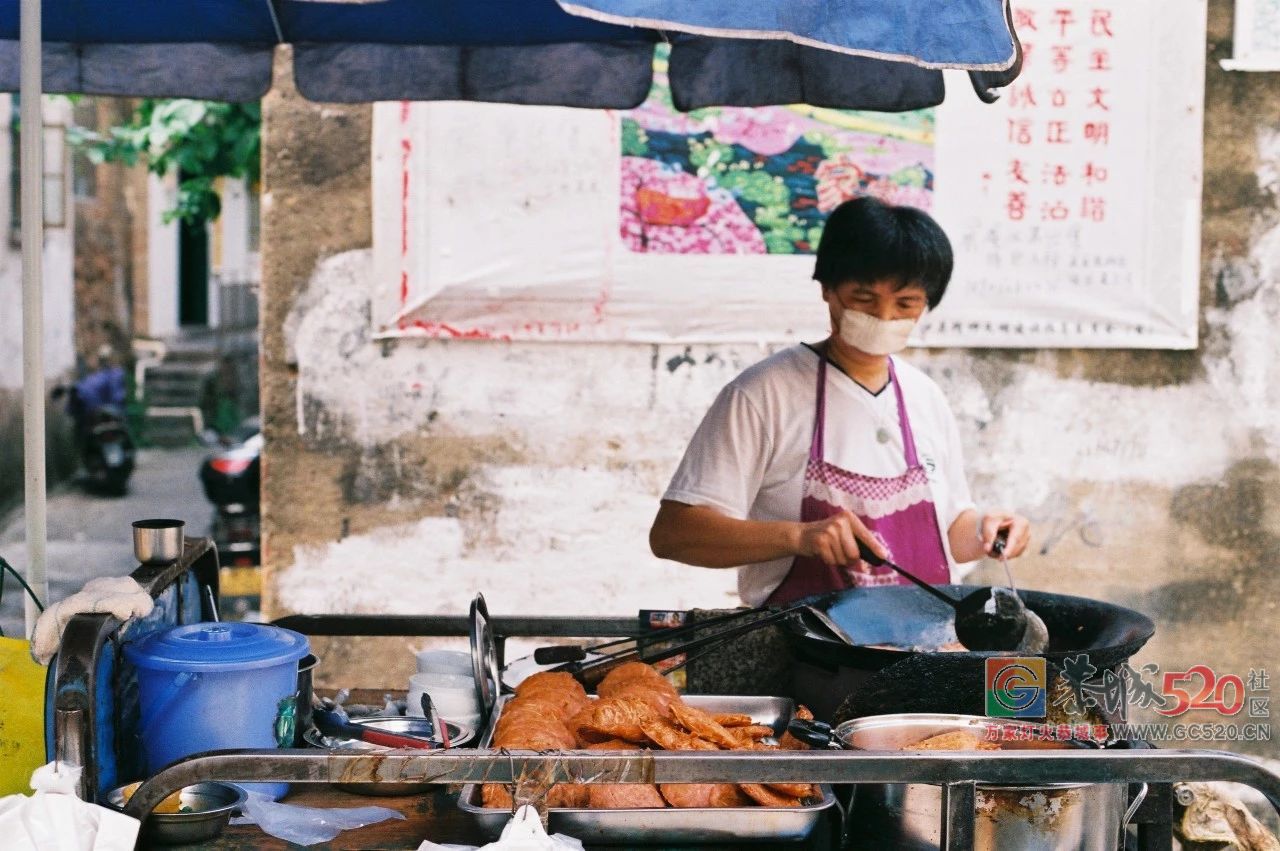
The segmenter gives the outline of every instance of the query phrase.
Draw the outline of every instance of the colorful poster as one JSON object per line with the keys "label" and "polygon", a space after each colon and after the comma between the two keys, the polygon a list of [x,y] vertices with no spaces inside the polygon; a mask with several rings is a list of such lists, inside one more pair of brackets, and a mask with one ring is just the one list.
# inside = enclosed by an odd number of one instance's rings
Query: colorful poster
{"label": "colorful poster", "polygon": [[931,209],[934,184],[934,117],[932,109],[900,114],[865,113],[808,107],[710,108],[682,114],[674,109],[667,80],[665,51],[659,51],[654,88],[645,104],[621,116],[620,234],[627,248],[635,252],[682,254],[810,254],[815,251],[827,213],[851,197],[870,194],[890,202]]}

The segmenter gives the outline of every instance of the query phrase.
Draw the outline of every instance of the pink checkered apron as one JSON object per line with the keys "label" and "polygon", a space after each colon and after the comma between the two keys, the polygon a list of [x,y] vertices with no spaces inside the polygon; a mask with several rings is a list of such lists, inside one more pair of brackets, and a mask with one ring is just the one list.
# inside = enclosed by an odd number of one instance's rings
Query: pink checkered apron
{"label": "pink checkered apron", "polygon": [[[889,375],[896,397],[907,470],[902,476],[885,478],[857,474],[824,461],[825,390],[827,361],[823,357],[818,369],[815,420],[803,486],[800,522],[821,521],[847,508],[883,540],[894,561],[934,585],[950,581],[949,567],[925,470],[920,464],[900,385],[897,379],[892,357],[889,361]],[[851,566],[830,567],[817,558],[797,556],[782,583],[771,594],[766,604],[783,604],[828,591],[856,587],[907,584],[906,580],[888,568],[874,568],[859,560]]]}

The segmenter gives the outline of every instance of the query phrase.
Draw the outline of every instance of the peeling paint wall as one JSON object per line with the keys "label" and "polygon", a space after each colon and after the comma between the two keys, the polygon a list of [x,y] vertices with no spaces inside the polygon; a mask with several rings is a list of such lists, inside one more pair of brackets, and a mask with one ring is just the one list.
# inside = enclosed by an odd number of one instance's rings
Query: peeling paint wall
{"label": "peeling paint wall", "polygon": [[[650,557],[645,538],[660,493],[702,412],[722,383],[769,352],[753,347],[406,342],[379,344],[369,340],[369,109],[306,104],[285,84],[266,103],[263,306],[267,604],[269,612],[461,612],[475,590],[484,591],[494,613],[624,613],[642,606],[722,605],[732,601],[732,575],[667,564]],[[1269,76],[1222,72],[1216,62],[1230,54],[1231,4],[1213,0],[1209,24],[1200,350],[1192,352],[948,350],[909,355],[944,387],[960,420],[973,490],[980,504],[1017,507],[1035,520],[1037,550],[1016,565],[1025,586],[1092,596],[1139,608],[1158,621],[1157,636],[1139,659],[1170,670],[1201,663],[1244,676],[1252,667],[1280,671],[1280,593],[1280,342],[1280,221],[1274,201],[1280,175],[1280,92]],[[354,653],[335,647],[333,659],[354,660]],[[379,663],[399,673],[404,660]]]}
{"label": "peeling paint wall", "polygon": [[[6,180],[0,190],[0,516],[22,501],[23,486],[23,309],[22,257],[19,246],[9,238],[21,224],[11,221],[12,185]],[[44,341],[45,376],[50,384],[69,375],[76,364],[74,294],[74,236],[72,227],[46,227],[43,260]],[[60,402],[46,400],[47,472],[51,482],[67,476],[74,461]],[[11,136],[7,129],[13,112],[12,95],[0,94],[0,117],[6,130],[0,134],[0,163],[10,164],[14,159]],[[67,123],[71,106],[62,98],[47,98],[45,104],[46,124]],[[72,210],[71,179],[67,172],[62,210]]]}

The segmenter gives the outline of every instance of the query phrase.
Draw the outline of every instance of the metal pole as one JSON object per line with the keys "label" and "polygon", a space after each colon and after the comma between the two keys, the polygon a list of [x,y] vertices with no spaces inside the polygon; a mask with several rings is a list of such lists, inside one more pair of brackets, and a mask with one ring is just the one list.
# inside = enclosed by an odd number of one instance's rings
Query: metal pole
{"label": "metal pole", "polygon": [[[46,521],[45,398],[42,263],[43,233],[42,47],[41,0],[20,0],[20,150],[21,232],[23,291],[23,323],[24,493],[27,554],[27,580],[42,600],[49,600],[45,569],[47,525]],[[32,634],[38,612],[32,600],[25,598],[26,635]]]}

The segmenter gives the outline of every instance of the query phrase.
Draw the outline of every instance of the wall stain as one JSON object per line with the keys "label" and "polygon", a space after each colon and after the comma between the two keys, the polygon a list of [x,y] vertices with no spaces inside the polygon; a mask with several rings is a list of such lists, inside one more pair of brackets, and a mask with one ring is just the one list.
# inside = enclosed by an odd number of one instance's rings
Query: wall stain
{"label": "wall stain", "polygon": [[1280,473],[1275,464],[1265,458],[1250,458],[1233,463],[1220,482],[1187,485],[1174,491],[1170,505],[1170,519],[1194,530],[1208,543],[1231,550],[1238,556],[1232,571],[1255,570],[1262,564],[1273,565],[1280,561],[1280,536],[1276,531],[1280,526]]}
{"label": "wall stain", "polygon": [[687,365],[692,367],[696,365],[696,362],[692,355],[690,347],[686,347],[683,353],[667,360],[666,365],[668,372],[674,373],[682,366]]}

